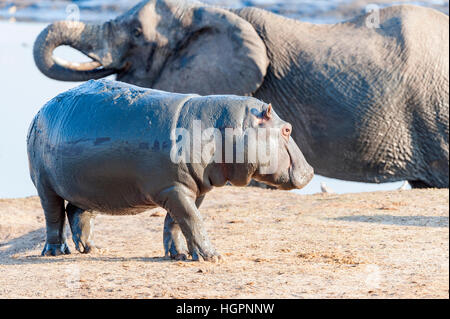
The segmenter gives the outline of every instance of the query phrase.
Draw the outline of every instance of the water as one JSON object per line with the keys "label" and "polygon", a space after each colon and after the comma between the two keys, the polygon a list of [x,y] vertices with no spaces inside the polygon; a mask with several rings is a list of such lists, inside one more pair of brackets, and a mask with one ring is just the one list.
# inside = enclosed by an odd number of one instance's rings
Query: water
{"label": "water", "polygon": [[[33,1],[21,1],[17,4],[13,1],[7,2],[0,7],[0,17],[9,18],[13,17],[18,20],[22,20],[51,21],[65,19],[71,11],[70,4],[76,4],[83,20],[88,21],[107,20],[115,17],[119,13],[123,13],[141,0],[118,0],[114,1],[102,0],[76,0],[72,1],[56,0],[44,0],[39,2]],[[285,0],[281,1],[267,0],[203,0],[201,2],[229,8],[239,8],[247,6],[253,6],[262,8],[294,18],[301,18],[318,22],[333,22],[336,18],[332,19],[314,18],[320,15],[326,15],[326,13],[336,9],[338,6],[352,2],[354,0],[337,0],[331,1],[309,0]]]}
{"label": "water", "polygon": [[[79,84],[72,82],[62,82],[49,79],[39,72],[34,63],[32,53],[32,46],[36,37],[47,24],[42,22],[24,22],[16,23],[0,20],[0,68],[1,72],[0,87],[0,198],[8,198],[35,195],[36,191],[29,177],[26,150],[26,136],[29,124],[36,113],[46,102],[56,95]],[[11,10],[7,2],[0,2],[0,17],[10,19],[15,16],[17,20],[50,20],[63,18],[66,13],[65,8],[71,1],[41,1],[36,4],[31,1],[21,1],[20,3],[29,4],[21,14],[21,9]],[[347,182],[316,176],[310,184],[298,193],[313,193],[320,192],[320,183],[324,182],[338,193],[356,192],[397,189],[402,182],[382,184],[371,184]],[[118,12],[124,11],[137,0],[124,0],[115,2],[114,6],[108,5],[106,1],[97,0],[73,1],[81,6],[81,18],[101,20],[116,16]],[[290,10],[298,15],[310,16],[309,21],[323,21],[328,20],[326,10],[334,10],[338,4],[342,4],[349,1],[302,1],[301,10]],[[265,0],[243,1],[214,1],[210,0],[204,2],[214,2],[222,5],[239,6],[246,4],[255,4],[259,6],[281,11],[286,13],[288,8],[298,8],[298,1],[275,1]],[[80,61],[84,59],[82,55],[73,50],[65,48],[59,48],[57,54],[66,58]],[[90,6],[94,9],[85,16],[83,12]],[[36,9],[31,13],[27,13],[30,8]],[[102,6],[108,9],[100,11]],[[446,6],[448,13],[448,0]]]}
{"label": "water", "polygon": [[[349,18],[363,11],[368,4],[376,4],[382,7],[393,4],[408,3],[433,7],[448,14],[448,0],[397,1],[379,0],[331,0],[327,1],[319,0],[204,0],[200,2],[231,8],[239,8],[247,6],[253,6],[263,8],[289,17],[317,23],[330,23]],[[75,13],[73,5],[76,5],[76,10],[83,21],[104,21],[115,17],[141,1],[139,0],[75,0],[71,1],[65,0],[14,0],[0,2],[0,19],[14,19],[18,21],[43,21],[50,22],[56,20],[62,20]]]}

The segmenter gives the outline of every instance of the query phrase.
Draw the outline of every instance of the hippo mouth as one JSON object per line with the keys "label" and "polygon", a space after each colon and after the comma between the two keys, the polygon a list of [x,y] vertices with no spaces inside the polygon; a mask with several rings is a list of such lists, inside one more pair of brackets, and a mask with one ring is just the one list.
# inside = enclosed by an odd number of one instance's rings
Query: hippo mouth
{"label": "hippo mouth", "polygon": [[297,189],[301,189],[307,185],[313,177],[314,175],[313,171],[312,171],[308,173],[306,171],[302,172],[301,173],[292,166],[292,161],[291,164],[289,168],[289,175],[290,181],[293,187]]}
{"label": "hippo mouth", "polygon": [[289,155],[290,163],[288,170],[289,178],[293,188],[300,189],[304,187],[310,182],[314,175],[314,171],[311,167],[308,171],[306,168],[301,170],[295,167],[295,165],[292,159],[293,158],[291,154],[291,152],[288,146],[287,150]]}

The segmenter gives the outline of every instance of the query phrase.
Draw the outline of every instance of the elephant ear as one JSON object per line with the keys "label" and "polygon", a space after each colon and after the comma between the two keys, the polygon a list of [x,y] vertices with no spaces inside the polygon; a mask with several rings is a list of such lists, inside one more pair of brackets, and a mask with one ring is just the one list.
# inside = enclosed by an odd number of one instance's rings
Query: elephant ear
{"label": "elephant ear", "polygon": [[265,45],[251,24],[238,16],[224,9],[208,7],[199,7],[193,9],[192,21],[190,34],[166,62],[160,75],[152,88],[181,93],[195,93],[203,95],[220,94],[250,95],[256,91],[264,80],[269,62]]}

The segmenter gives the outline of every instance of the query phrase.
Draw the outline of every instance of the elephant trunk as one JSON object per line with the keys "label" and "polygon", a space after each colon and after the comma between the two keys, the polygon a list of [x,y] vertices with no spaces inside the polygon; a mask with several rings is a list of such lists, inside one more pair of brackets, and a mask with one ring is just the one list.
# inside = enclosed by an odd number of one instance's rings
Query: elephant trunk
{"label": "elephant trunk", "polygon": [[59,46],[64,45],[68,45],[78,50],[91,57],[87,52],[91,50],[89,42],[99,36],[100,26],[87,25],[81,22],[67,21],[60,21],[50,25],[40,33],[35,42],[33,52],[35,62],[40,71],[50,78],[63,81],[85,81],[91,79],[96,79],[104,77],[117,72],[116,70],[104,68],[99,61],[94,61],[79,63],[69,62],[57,57],[53,57],[53,50]]}

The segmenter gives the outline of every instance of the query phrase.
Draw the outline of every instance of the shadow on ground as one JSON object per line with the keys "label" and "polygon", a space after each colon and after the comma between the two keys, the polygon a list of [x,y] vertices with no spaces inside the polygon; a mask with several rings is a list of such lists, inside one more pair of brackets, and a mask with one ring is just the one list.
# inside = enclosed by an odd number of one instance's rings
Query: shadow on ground
{"label": "shadow on ground", "polygon": [[74,253],[72,250],[72,254],[61,256],[49,256],[33,255],[16,258],[1,258],[4,260],[0,260],[0,265],[13,265],[36,264],[68,263],[70,264],[75,262],[77,263],[81,263],[86,261],[91,263],[94,262],[105,262],[109,263],[114,262],[118,262],[122,263],[127,262],[148,262],[146,263],[155,262],[159,263],[162,262],[172,263],[174,261],[165,257],[141,257],[137,256],[133,257],[96,256],[90,254],[82,257],[79,252],[75,251]]}
{"label": "shadow on ground", "polygon": [[99,256],[97,253],[81,256],[80,253],[71,249],[71,254],[62,256],[48,256],[44,257],[40,255],[32,255],[16,257],[15,254],[22,253],[35,249],[39,246],[42,246],[45,240],[45,228],[41,228],[29,232],[19,237],[11,239],[8,241],[0,242],[0,265],[11,265],[34,264],[41,264],[58,262],[61,263],[69,262],[70,263],[75,261],[79,262],[86,258],[90,261],[117,262],[129,262],[133,261],[148,262],[168,262],[172,260],[164,257],[142,257],[138,256],[130,257]]}
{"label": "shadow on ground", "polygon": [[10,264],[9,262],[5,262],[5,258],[10,258],[16,253],[35,249],[39,245],[45,240],[45,228],[39,228],[16,238],[13,238],[9,240],[4,242],[0,242],[0,264]]}
{"label": "shadow on ground", "polygon": [[449,217],[443,216],[400,216],[388,215],[385,214],[381,215],[364,215],[344,216],[332,219],[334,220],[343,221],[357,222],[376,223],[388,225],[410,226],[429,227],[449,227]]}

